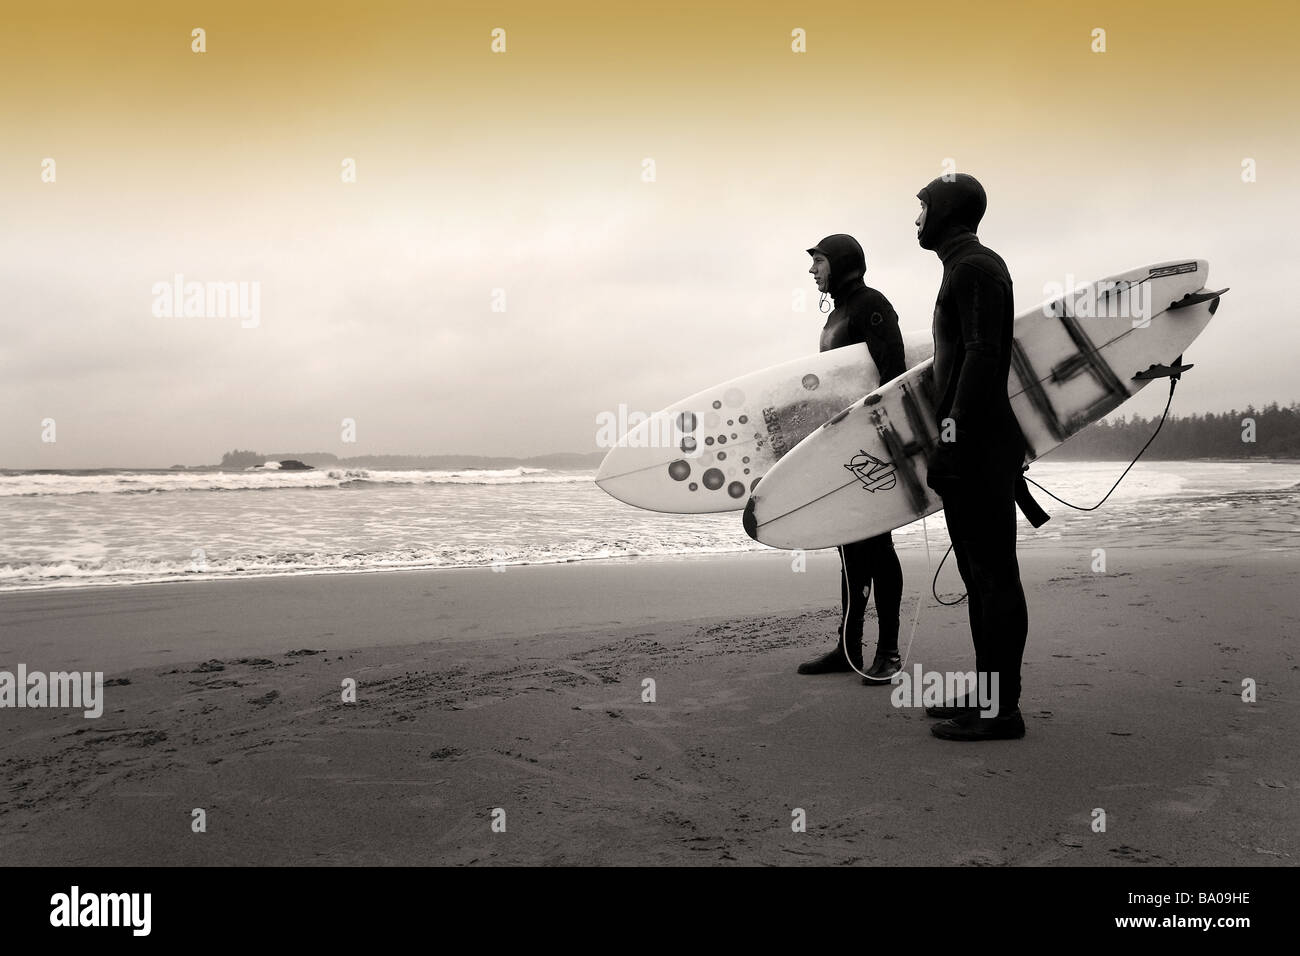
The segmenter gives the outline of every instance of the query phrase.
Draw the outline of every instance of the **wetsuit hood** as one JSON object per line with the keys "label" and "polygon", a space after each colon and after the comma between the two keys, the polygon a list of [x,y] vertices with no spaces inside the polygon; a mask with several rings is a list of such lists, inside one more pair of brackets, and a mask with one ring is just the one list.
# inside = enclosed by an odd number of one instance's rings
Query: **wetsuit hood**
{"label": "wetsuit hood", "polygon": [[830,266],[830,274],[829,285],[832,298],[839,300],[844,292],[862,285],[866,268],[864,251],[856,239],[846,234],[835,234],[824,238],[815,246],[807,249],[809,256],[820,253],[826,257]]}
{"label": "wetsuit hood", "polygon": [[963,232],[975,233],[987,207],[986,193],[978,180],[968,174],[958,173],[950,180],[940,177],[929,183],[916,194],[926,205],[926,218],[917,240],[923,249],[936,250],[951,236]]}

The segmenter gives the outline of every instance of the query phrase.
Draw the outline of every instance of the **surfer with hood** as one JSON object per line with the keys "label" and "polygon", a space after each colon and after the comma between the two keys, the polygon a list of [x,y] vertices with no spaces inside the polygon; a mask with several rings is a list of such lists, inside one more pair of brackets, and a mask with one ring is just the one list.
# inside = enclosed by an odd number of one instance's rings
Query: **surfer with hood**
{"label": "surfer with hood", "polygon": [[[874,587],[879,629],[875,657],[862,682],[886,685],[901,666],[898,650],[898,636],[903,577],[890,533],[840,546],[842,614],[837,645],[825,654],[798,666],[799,674],[819,674],[863,670],[862,643],[867,596]],[[820,351],[865,343],[883,384],[906,371],[903,342],[895,310],[884,295],[864,283],[866,264],[862,246],[850,235],[838,234],[829,236],[807,251],[813,260],[810,270],[824,303],[828,294],[834,303],[821,334]]]}
{"label": "surfer with hood", "polygon": [[[1016,556],[1016,506],[1025,446],[1007,394],[1013,331],[1012,279],[1003,259],[980,242],[975,233],[988,205],[984,189],[974,177],[962,173],[934,179],[917,194],[922,206],[917,225],[919,246],[936,253],[944,267],[934,313],[934,378],[938,401],[935,414],[942,436],[928,457],[928,484],[941,498],[959,572],[967,590],[969,621],[981,683],[997,674],[996,716],[980,716],[976,700],[953,700],[927,710],[928,716],[946,718],[930,727],[934,736],[955,741],[1022,738],[1026,729],[1019,709],[1021,663],[1027,635],[1027,609]],[[953,420],[952,441],[943,440],[946,419]]]}

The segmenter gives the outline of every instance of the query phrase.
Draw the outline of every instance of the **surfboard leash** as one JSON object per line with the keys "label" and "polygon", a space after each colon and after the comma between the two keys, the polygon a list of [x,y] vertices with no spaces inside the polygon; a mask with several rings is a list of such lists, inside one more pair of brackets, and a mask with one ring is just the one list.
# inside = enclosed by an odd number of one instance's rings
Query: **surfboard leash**
{"label": "surfboard leash", "polygon": [[[1073,509],[1086,512],[1096,510],[1104,504],[1154,441],[1165,423],[1170,410],[1175,389],[1182,372],[1192,366],[1181,366],[1181,355],[1172,367],[1154,367],[1147,373],[1140,373],[1134,378],[1153,377],[1168,375],[1170,379],[1170,388],[1168,398],[1160,420],[1152,434],[1102,499],[1092,506],[1085,507],[1076,505],[1061,498],[1025,474],[1024,480],[1033,485],[1055,500]],[[932,593],[938,602],[946,606],[954,606],[967,599],[967,594],[953,602],[945,601],[937,594],[937,579],[948,556],[952,551],[951,543],[934,574],[932,582]],[[1022,471],[1027,472],[1029,467],[1027,464]]]}
{"label": "surfboard leash", "polygon": [[[1175,374],[1170,376],[1170,392],[1160,420],[1152,434],[1102,499],[1090,507],[1078,506],[1059,497],[1026,475],[1025,479],[1058,502],[1080,511],[1092,511],[1102,506],[1157,437],[1166,420],[1172,404],[1172,400],[1179,376]],[[954,547],[950,544],[932,577],[932,594],[938,603],[945,606],[957,606],[968,599],[968,593],[964,593],[955,601],[946,601],[937,594],[937,582],[943,566]],[[922,598],[918,595],[907,645],[901,660],[900,670],[906,667],[918,624]],[[928,523],[924,515],[922,521],[925,550],[928,570],[932,563],[928,532]],[[847,628],[841,624],[841,644],[845,659],[849,659],[847,648]],[[858,675],[866,679],[867,675],[849,660],[850,666]],[[869,605],[873,588],[869,582],[864,601]]]}
{"label": "surfboard leash", "polygon": [[[1172,403],[1174,392],[1180,376],[1174,373],[1170,378],[1170,387],[1168,399],[1160,420],[1156,428],[1150,437],[1103,498],[1095,504],[1088,507],[1078,506],[1059,497],[1028,476],[1024,475],[1024,479],[1055,500],[1071,508],[1085,512],[1096,510],[1106,501],[1153,442],[1158,435],[1166,420]],[[1025,466],[1023,470],[1027,472],[1029,466]]]}
{"label": "surfboard leash", "polygon": [[[900,665],[900,673],[905,667],[910,656],[910,651],[915,635],[921,606],[922,598],[918,596],[914,613],[914,617],[906,651]],[[922,518],[924,540],[928,571],[932,559],[928,539],[928,527],[924,514]]]}
{"label": "surfboard leash", "polygon": [[[900,667],[900,671],[906,667],[919,619],[922,598],[918,595],[906,650],[902,656]],[[868,675],[858,669],[852,662],[848,654],[846,628],[842,622],[841,631],[841,642],[842,650],[852,669],[864,679],[868,679]],[[929,546],[928,529],[925,516],[922,516],[923,532],[928,569],[932,560]],[[869,581],[865,601],[869,604],[872,591],[872,585]]]}
{"label": "surfboard leash", "polygon": [[[937,602],[945,606],[954,606],[958,605],[967,599],[968,594],[964,593],[957,599],[953,601],[944,601],[937,593],[937,581],[943,565],[953,549],[953,545],[951,543],[935,572],[932,581],[932,593]],[[929,566],[927,562],[927,571]]]}

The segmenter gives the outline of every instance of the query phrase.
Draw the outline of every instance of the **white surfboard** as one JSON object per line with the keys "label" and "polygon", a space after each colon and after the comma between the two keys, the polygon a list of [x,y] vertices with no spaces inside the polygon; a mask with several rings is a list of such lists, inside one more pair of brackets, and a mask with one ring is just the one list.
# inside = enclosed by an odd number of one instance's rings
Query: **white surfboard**
{"label": "white surfboard", "polygon": [[[1008,391],[1032,461],[1127,401],[1166,366],[1172,366],[1213,317],[1223,291],[1207,291],[1208,263],[1188,260],[1140,268],[1083,287],[1017,317]],[[942,501],[927,487],[925,462],[939,435],[934,409],[939,396],[930,359],[884,385],[829,420],[773,466],[752,493],[744,514],[744,529],[758,541],[775,547],[813,549],[840,545],[890,531],[941,509]]]}
{"label": "white surfboard", "polygon": [[[876,368],[865,343],[828,351],[774,366],[719,384],[666,407],[631,429],[606,456],[597,472],[596,483],[614,498],[643,509],[671,513],[708,513],[742,509],[757,480],[786,452],[833,415],[880,384]],[[933,343],[930,329],[903,333],[906,366],[910,367],[932,355]]]}

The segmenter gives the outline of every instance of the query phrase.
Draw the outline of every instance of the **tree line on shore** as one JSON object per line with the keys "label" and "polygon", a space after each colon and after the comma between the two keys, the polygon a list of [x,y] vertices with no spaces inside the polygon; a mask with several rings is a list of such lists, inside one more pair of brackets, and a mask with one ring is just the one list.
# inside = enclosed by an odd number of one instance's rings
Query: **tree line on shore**
{"label": "tree line on shore", "polygon": [[[1243,410],[1180,416],[1171,414],[1144,455],[1145,459],[1177,460],[1203,458],[1226,459],[1275,458],[1300,458],[1300,402],[1284,406],[1275,402],[1261,409],[1250,406]],[[1045,457],[1051,460],[1115,460],[1132,459],[1155,431],[1160,417],[1122,416],[1111,421],[1102,420],[1088,427]]]}

